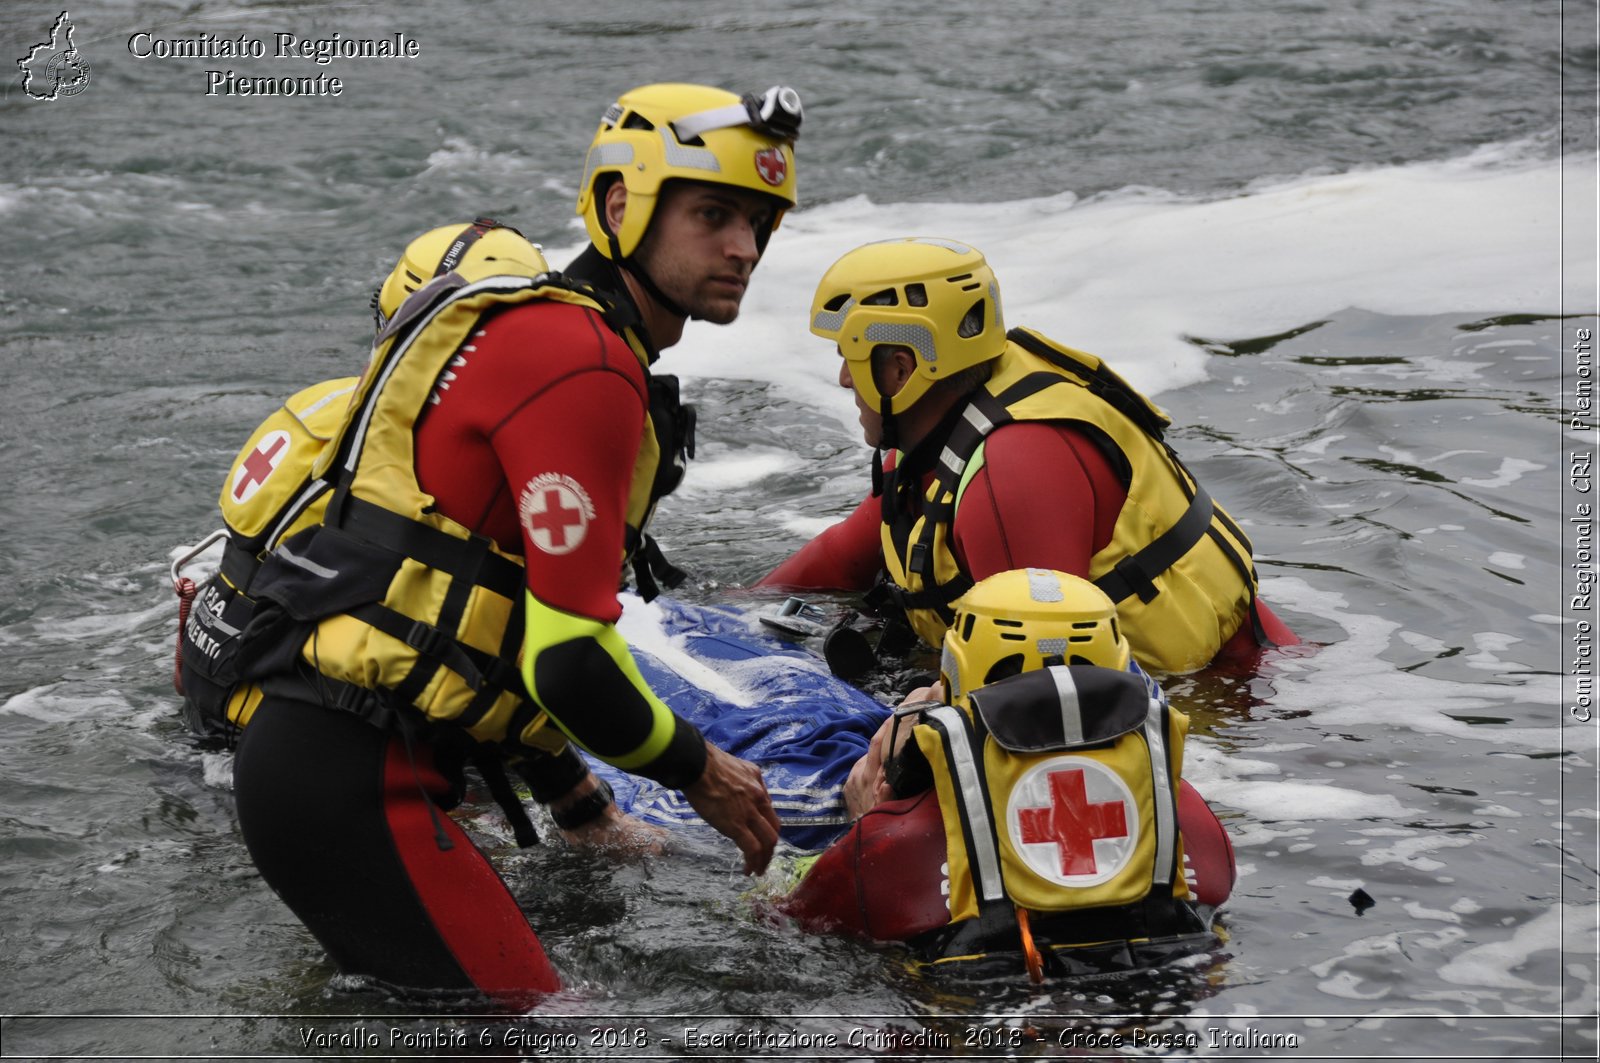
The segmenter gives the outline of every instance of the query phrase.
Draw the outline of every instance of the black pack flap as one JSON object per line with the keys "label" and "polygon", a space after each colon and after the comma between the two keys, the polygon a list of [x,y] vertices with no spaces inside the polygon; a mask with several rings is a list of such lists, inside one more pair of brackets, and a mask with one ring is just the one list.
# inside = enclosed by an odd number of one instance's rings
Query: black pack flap
{"label": "black pack flap", "polygon": [[973,710],[991,736],[1006,750],[1016,753],[1052,752],[1108,742],[1143,726],[1150,700],[1144,679],[1129,672],[1094,666],[1059,666],[1023,673],[984,687],[971,695]]}

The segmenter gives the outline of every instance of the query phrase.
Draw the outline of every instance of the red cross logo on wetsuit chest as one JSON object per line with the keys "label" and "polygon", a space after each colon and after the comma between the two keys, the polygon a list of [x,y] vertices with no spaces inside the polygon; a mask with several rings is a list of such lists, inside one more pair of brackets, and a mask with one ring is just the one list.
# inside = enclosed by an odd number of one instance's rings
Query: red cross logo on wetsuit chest
{"label": "red cross logo on wetsuit chest", "polygon": [[1121,780],[1110,770],[1084,758],[1060,758],[1034,768],[1021,779],[1013,793],[1011,821],[1013,843],[1033,869],[1063,884],[1087,885],[1111,878],[1127,864],[1138,836],[1137,808]]}

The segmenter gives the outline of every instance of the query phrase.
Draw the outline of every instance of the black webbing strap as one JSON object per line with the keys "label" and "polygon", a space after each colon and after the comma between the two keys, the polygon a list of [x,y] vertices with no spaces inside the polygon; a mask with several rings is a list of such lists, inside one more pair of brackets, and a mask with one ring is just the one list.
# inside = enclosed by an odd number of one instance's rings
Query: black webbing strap
{"label": "black webbing strap", "polygon": [[638,547],[632,553],[631,564],[636,588],[643,601],[649,602],[660,595],[660,584],[672,590],[682,584],[687,577],[687,573],[667,560],[656,540],[648,534],[643,534]]}
{"label": "black webbing strap", "polygon": [[1206,534],[1211,527],[1214,505],[1208,493],[1196,483],[1196,494],[1182,516],[1165,532],[1136,553],[1121,559],[1111,571],[1093,582],[1117,604],[1135,595],[1145,604],[1151,601],[1160,593],[1153,581],[1190,551]]}
{"label": "black webbing strap", "polygon": [[501,757],[493,750],[477,747],[471,757],[471,761],[483,779],[491,795],[504,813],[519,847],[525,848],[538,844],[540,838],[522,802],[508,780]]}
{"label": "black webbing strap", "polygon": [[1007,339],[1054,366],[1082,380],[1090,392],[1110,405],[1155,439],[1161,440],[1167,424],[1129,384],[1102,364],[1092,368],[1056,350],[1039,338],[1020,328],[1013,328],[1007,334]]}
{"label": "black webbing strap", "polygon": [[329,504],[327,524],[338,527],[360,538],[403,554],[429,567],[443,571],[458,579],[465,578],[502,596],[516,601],[524,582],[525,574],[521,565],[492,551],[488,540],[480,536],[463,539],[409,518],[354,495],[342,485]]}
{"label": "black webbing strap", "polygon": [[[514,667],[496,657],[461,643],[445,630],[411,618],[382,604],[371,603],[350,609],[347,614],[408,645],[424,657],[456,672],[476,691],[491,688],[498,692],[510,690],[514,693],[520,689],[520,681]],[[463,718],[457,721],[470,726]]]}

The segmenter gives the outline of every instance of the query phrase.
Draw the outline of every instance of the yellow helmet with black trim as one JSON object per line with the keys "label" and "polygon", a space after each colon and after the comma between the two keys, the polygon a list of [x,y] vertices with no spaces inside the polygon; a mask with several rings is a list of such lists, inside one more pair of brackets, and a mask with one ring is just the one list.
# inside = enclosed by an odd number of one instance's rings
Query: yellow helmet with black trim
{"label": "yellow helmet with black trim", "polygon": [[[799,96],[792,88],[775,86],[760,94],[740,95],[703,85],[664,83],[638,87],[622,95],[605,112],[587,155],[575,211],[583,217],[593,244],[609,259],[624,260],[634,253],[649,226],[663,183],[676,178],[733,186],[770,196],[778,202],[769,231],[757,235],[762,250],[772,229],[776,229],[785,210],[797,204],[793,148],[803,114]],[[629,196],[621,228],[613,234],[604,217],[605,188],[619,175]]]}
{"label": "yellow helmet with black trim", "polygon": [[957,601],[955,618],[944,639],[940,675],[951,703],[965,706],[972,691],[1007,677],[1056,663],[1093,665],[1126,670],[1130,659],[1130,648],[1118,625],[1115,606],[1099,588],[1085,579],[1056,570],[1034,568],[1005,571],[981,580]]}
{"label": "yellow helmet with black trim", "polygon": [[433,229],[412,240],[389,275],[375,293],[373,307],[379,332],[412,293],[432,279],[450,272],[464,263],[483,261],[505,261],[508,272],[538,274],[549,271],[549,267],[538,246],[525,239],[517,230],[492,219],[480,217],[470,223],[449,225]]}
{"label": "yellow helmet with black trim", "polygon": [[903,346],[915,353],[916,371],[896,395],[888,397],[888,413],[900,414],[917,402],[933,383],[1000,356],[1006,344],[997,279],[980,252],[966,244],[944,239],[913,237],[870,243],[847,253],[825,273],[814,296],[810,317],[810,331],[834,342],[849,364],[854,387],[870,408],[882,410],[886,399],[879,392],[869,363],[872,350],[881,345]]}

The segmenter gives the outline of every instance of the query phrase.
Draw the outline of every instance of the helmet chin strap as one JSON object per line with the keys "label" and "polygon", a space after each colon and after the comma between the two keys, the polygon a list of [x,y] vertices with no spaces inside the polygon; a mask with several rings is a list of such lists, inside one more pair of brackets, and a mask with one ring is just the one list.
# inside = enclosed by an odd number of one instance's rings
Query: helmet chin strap
{"label": "helmet chin strap", "polygon": [[[642,265],[631,257],[624,259],[616,259],[619,265],[637,280],[655,302],[672,315],[689,320],[700,320],[699,316],[692,314],[667,295],[652,279]],[[615,256],[618,249],[613,237],[613,255]]]}
{"label": "helmet chin strap", "polygon": [[880,441],[873,454],[872,469],[872,496],[878,496],[883,494],[885,482],[882,460],[885,453],[898,447],[898,430],[896,420],[892,412],[892,402],[888,397],[880,396]]}
{"label": "helmet chin strap", "polygon": [[663,291],[653,280],[643,266],[631,256],[624,257],[621,252],[620,241],[602,214],[600,218],[601,226],[606,232],[611,260],[619,269],[624,270],[635,278],[653,300],[670,314],[688,320],[700,320],[697,316],[691,314]]}

